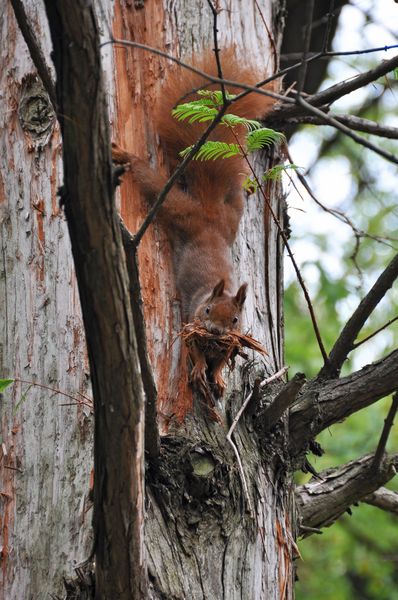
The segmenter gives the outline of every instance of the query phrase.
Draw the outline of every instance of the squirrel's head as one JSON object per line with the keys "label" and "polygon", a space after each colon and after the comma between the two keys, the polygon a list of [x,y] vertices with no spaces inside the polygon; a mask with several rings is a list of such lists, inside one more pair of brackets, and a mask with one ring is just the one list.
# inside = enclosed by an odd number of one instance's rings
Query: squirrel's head
{"label": "squirrel's head", "polygon": [[247,284],[242,284],[235,296],[224,293],[225,281],[222,279],[214,288],[211,294],[201,305],[196,314],[205,328],[212,333],[223,334],[233,330],[239,329],[241,313],[246,298]]}

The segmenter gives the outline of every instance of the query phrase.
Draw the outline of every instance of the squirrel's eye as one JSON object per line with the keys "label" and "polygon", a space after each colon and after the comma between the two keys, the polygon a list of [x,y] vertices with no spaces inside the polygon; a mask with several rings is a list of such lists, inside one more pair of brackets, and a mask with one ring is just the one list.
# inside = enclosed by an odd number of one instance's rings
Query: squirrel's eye
{"label": "squirrel's eye", "polygon": [[208,314],[210,313],[210,307],[209,306],[205,309],[205,313]]}
{"label": "squirrel's eye", "polygon": [[235,316],[232,321],[233,324],[236,324],[238,322],[239,318]]}

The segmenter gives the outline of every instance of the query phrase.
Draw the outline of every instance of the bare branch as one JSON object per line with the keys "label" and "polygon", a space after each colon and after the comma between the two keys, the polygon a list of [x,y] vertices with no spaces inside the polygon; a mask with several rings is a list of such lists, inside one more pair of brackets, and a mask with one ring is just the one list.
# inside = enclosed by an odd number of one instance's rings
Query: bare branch
{"label": "bare branch", "polygon": [[299,402],[291,409],[289,422],[290,430],[290,441],[293,454],[298,455],[318,433],[361,409],[394,392],[398,386],[398,350],[394,350],[390,355],[355,372],[343,378],[323,381],[316,378],[308,383],[305,387]]}
{"label": "bare branch", "polygon": [[142,309],[143,302],[142,298],[137,258],[137,252],[133,237],[126,227],[121,217],[120,222],[123,246],[125,251],[127,267],[129,278],[129,284],[130,302],[133,315],[134,327],[137,339],[137,347],[141,370],[142,380],[146,399],[145,406],[145,450],[148,456],[152,460],[157,460],[160,450],[160,441],[157,416],[157,391],[149,358],[147,348],[146,332],[143,312]]}
{"label": "bare branch", "polygon": [[307,63],[306,59],[309,51],[312,31],[312,22],[313,16],[314,0],[308,0],[305,4],[305,30],[304,34],[303,55],[303,59],[301,63],[298,76],[297,87],[297,95],[300,96],[304,88],[304,84],[306,76],[308,63]]}
{"label": "bare branch", "polygon": [[358,143],[378,154],[387,160],[395,164],[398,164],[398,158],[390,153],[379,148],[365,138],[353,133],[351,129],[337,120],[330,116],[328,114],[307,102],[301,96],[297,96],[297,103],[301,106],[307,109],[307,111],[314,114],[323,119],[324,119],[325,123],[333,126]]}
{"label": "bare branch", "polygon": [[[334,113],[326,113],[331,117],[340,123],[354,130],[379,136],[390,139],[398,139],[398,128],[381,125],[372,121],[353,115],[341,115]],[[287,123],[293,125],[307,124],[318,125],[328,125],[324,118],[311,115],[306,115],[302,116],[287,119]]]}
{"label": "bare branch", "polygon": [[371,289],[358,306],[344,327],[333,347],[330,353],[328,362],[323,366],[318,375],[318,379],[337,377],[345,360],[350,352],[354,347],[354,343],[356,338],[366,321],[377,305],[391,287],[398,276],[398,253],[379,277]]}
{"label": "bare branch", "polygon": [[265,410],[260,413],[259,418],[264,424],[264,431],[269,431],[279,420],[288,408],[292,406],[296,400],[300,391],[306,380],[305,375],[301,373],[297,373],[289,382],[287,382],[283,388],[273,401]]}
{"label": "bare branch", "polygon": [[[309,56],[307,57],[307,61],[318,59],[327,59],[331,57],[340,56],[344,56],[359,55],[380,52],[385,52],[391,49],[398,48],[398,44],[393,44],[380,47],[369,48],[362,50],[336,51],[331,51],[309,53]],[[294,60],[301,61],[303,58],[303,54],[298,52],[294,53],[284,54],[281,55],[281,60]],[[297,68],[297,65],[294,66]]]}
{"label": "bare branch", "polygon": [[[231,446],[235,454],[237,460],[243,488],[250,514],[252,514],[252,505],[249,494],[246,480],[242,463],[238,449],[232,438],[233,433],[242,415],[253,395],[253,391],[248,394],[248,395],[234,419],[232,424],[227,434],[226,439]],[[259,387],[263,388],[264,387],[275,380],[282,377],[287,371],[289,367],[284,367],[260,383]]]}
{"label": "bare branch", "polygon": [[31,58],[46,91],[54,108],[55,112],[57,112],[57,104],[55,87],[51,73],[41,49],[39,45],[35,34],[30,24],[21,0],[11,0],[11,2],[18,25],[28,47]]}
{"label": "bare branch", "polygon": [[221,120],[225,113],[230,103],[226,98],[225,102],[213,120],[198,140],[192,147],[189,153],[184,158],[178,167],[174,171],[166,183],[163,189],[160,193],[151,207],[139,229],[133,238],[135,246],[137,248],[147,229],[154,219],[159,210],[165,201],[170,190],[183,173],[197,152],[204,143],[210,134]]}
{"label": "bare branch", "polygon": [[[329,105],[340,98],[374,81],[392,71],[398,66],[398,55],[391,59],[383,62],[375,68],[350,79],[343,81],[307,98],[307,102],[312,106],[325,106]],[[303,112],[303,107],[297,106],[291,106],[287,107],[282,105],[280,106],[275,106],[272,112],[267,118],[271,123],[274,120],[287,119],[296,116],[307,114],[307,108]]]}
{"label": "bare branch", "polygon": [[393,425],[394,418],[398,409],[398,393],[395,393],[393,397],[392,403],[390,409],[386,418],[380,439],[374,456],[373,469],[377,470],[380,466],[383,456],[385,453],[386,446],[391,429]]}
{"label": "bare branch", "polygon": [[398,516],[398,493],[390,490],[384,487],[382,487],[377,490],[363,498],[362,501]]}
{"label": "bare branch", "polygon": [[219,77],[213,76],[157,48],[136,42],[122,39],[113,38],[101,44],[101,47],[110,44],[123,45],[141,49],[163,57],[177,64],[183,68],[188,70],[203,77],[206,82],[221,84],[227,85],[245,90],[246,91],[239,95],[232,101],[237,101],[241,98],[243,94],[254,92],[263,95],[277,99],[289,104],[294,104],[294,100],[285,96],[272,91],[268,89],[266,91],[260,88],[283,74],[281,73],[270,77],[265,80],[260,82],[253,86],[232,80],[226,79],[220,79]]}
{"label": "bare branch", "polygon": [[325,364],[328,359],[327,354],[322,339],[320,331],[311,299],[302,275],[290,246],[288,238],[264,190],[263,186],[259,180],[249,160],[245,151],[239,142],[237,136],[235,136],[238,144],[243,155],[261,194],[266,202],[269,211],[283,241],[297,277],[300,286],[303,292],[304,297],[306,301],[317,342]]}
{"label": "bare branch", "polygon": [[302,533],[305,536],[310,534],[312,528],[318,529],[332,525],[353,504],[361,500],[394,477],[398,463],[398,455],[386,456],[382,459],[379,470],[375,471],[373,467],[374,455],[367,455],[337,468],[328,470],[319,474],[320,479],[312,479],[308,484],[296,487],[296,503],[299,514],[299,523],[303,526]]}
{"label": "bare branch", "polygon": [[388,321],[382,326],[364,338],[357,342],[353,345],[353,350],[354,350],[374,337],[379,333],[385,329],[390,325],[398,320],[398,316],[396,316]]}

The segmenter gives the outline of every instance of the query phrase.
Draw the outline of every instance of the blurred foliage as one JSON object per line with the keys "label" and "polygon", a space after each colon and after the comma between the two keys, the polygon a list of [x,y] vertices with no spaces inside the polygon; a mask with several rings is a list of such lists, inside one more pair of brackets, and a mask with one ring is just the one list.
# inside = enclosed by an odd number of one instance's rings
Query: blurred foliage
{"label": "blurred foliage", "polygon": [[[335,188],[339,201],[331,206],[344,212],[357,228],[372,236],[357,239],[347,226],[319,209],[316,216],[308,210],[308,224],[302,214],[312,200],[304,198],[298,211],[290,210],[293,251],[301,257],[300,268],[309,289],[324,344],[329,351],[346,321],[398,249],[398,206],[396,200],[396,167],[331,129],[306,127],[294,137],[305,136],[306,147],[315,146],[317,151],[307,165],[312,186],[321,201],[327,205]],[[297,562],[298,582],[296,588],[296,600],[398,600],[398,520],[391,515],[367,504],[361,504],[320,535],[314,535],[299,542],[302,559]],[[323,458],[308,457],[318,472],[338,465],[375,450],[392,398],[385,398],[324,432],[317,438],[325,451]],[[285,292],[285,350],[290,376],[299,371],[312,378],[323,364],[301,289],[290,273]],[[393,88],[394,72],[388,79],[368,87],[359,99],[353,97],[352,106],[344,105],[343,112],[394,125],[397,90]],[[352,352],[343,369],[343,376],[386,355],[398,346],[398,321]],[[362,340],[398,314],[398,291],[396,283],[368,320],[358,339]],[[374,66],[380,57],[366,56],[348,60],[360,72]],[[362,7],[369,4],[360,32],[369,48],[372,44],[366,38],[366,27],[372,25],[372,3],[362,2]],[[371,137],[372,142],[398,155],[397,141]],[[330,63],[329,78],[323,87],[349,76]],[[389,451],[398,452],[398,425],[397,418],[387,446]],[[352,48],[352,42],[340,32],[340,49]],[[340,173],[344,173],[346,190],[343,195],[337,187],[343,179]],[[317,227],[317,220],[329,218],[329,227]],[[398,491],[398,476],[386,486]],[[310,478],[298,472],[296,481],[303,483]],[[293,153],[293,159],[301,166],[300,160]],[[324,184],[317,189],[317,180]],[[325,173],[329,178],[325,184]]]}

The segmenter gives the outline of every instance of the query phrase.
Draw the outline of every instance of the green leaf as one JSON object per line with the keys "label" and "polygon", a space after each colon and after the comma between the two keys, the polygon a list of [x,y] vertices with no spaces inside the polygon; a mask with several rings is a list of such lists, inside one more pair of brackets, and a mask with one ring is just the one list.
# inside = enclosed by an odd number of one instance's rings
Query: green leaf
{"label": "green leaf", "polygon": [[394,72],[394,77],[397,81],[398,79],[398,67],[396,68],[395,68],[393,72]]}
{"label": "green leaf", "polygon": [[243,181],[242,188],[250,194],[255,193],[258,189],[258,182],[254,179],[249,176]]}
{"label": "green leaf", "polygon": [[[223,96],[221,91],[217,90],[211,91],[213,90],[198,90],[198,95],[211,100],[214,105],[218,106],[223,105]],[[231,94],[225,89],[225,96],[227,100],[232,100],[237,97],[235,94]]]}
{"label": "green leaf", "polygon": [[277,165],[273,167],[264,173],[263,178],[262,176],[263,181],[269,181],[269,180],[273,181],[280,180],[282,173],[290,169],[296,170],[301,168],[303,168],[293,164],[289,164],[287,165]]}
{"label": "green leaf", "polygon": [[247,151],[250,152],[269,146],[274,143],[278,144],[284,140],[284,136],[282,133],[266,128],[262,128],[251,131],[248,133],[246,142],[247,144]]}
{"label": "green leaf", "polygon": [[261,129],[261,123],[255,120],[251,120],[243,118],[233,114],[227,114],[221,119],[221,123],[234,127],[238,125],[242,125],[246,127],[249,131]]}
{"label": "green leaf", "polygon": [[[212,160],[228,158],[235,156],[241,155],[241,151],[238,144],[229,144],[224,142],[214,141],[206,141],[194,156],[192,160]],[[183,158],[191,151],[193,146],[190,146],[179,153]]]}
{"label": "green leaf", "polygon": [[14,379],[0,379],[0,393],[2,392],[14,382]]}
{"label": "green leaf", "polygon": [[189,123],[210,121],[214,119],[218,113],[217,109],[212,107],[206,106],[192,102],[179,105],[174,109],[172,111],[172,116],[180,121],[188,119]]}
{"label": "green leaf", "polygon": [[25,401],[28,393],[33,386],[35,384],[32,384],[34,383],[30,384],[22,395],[19,401],[16,405],[13,412],[14,415],[17,414],[17,413],[22,405]]}

